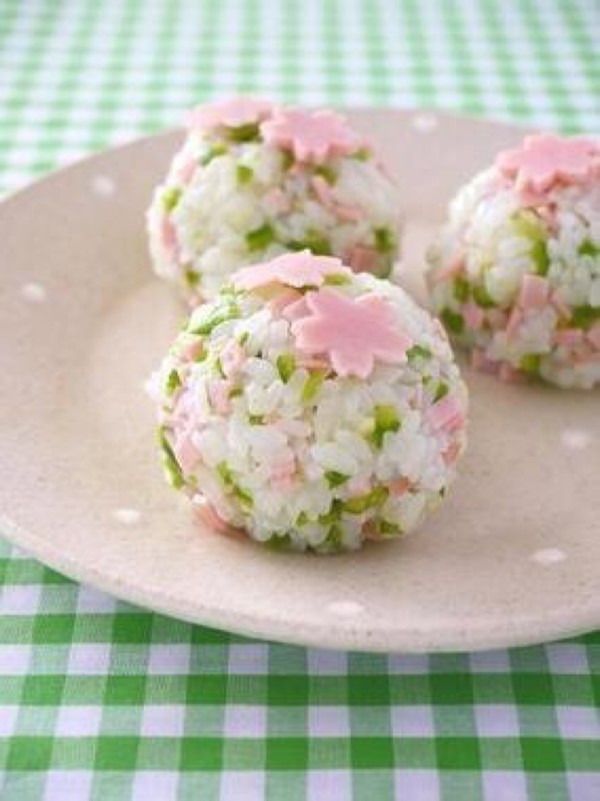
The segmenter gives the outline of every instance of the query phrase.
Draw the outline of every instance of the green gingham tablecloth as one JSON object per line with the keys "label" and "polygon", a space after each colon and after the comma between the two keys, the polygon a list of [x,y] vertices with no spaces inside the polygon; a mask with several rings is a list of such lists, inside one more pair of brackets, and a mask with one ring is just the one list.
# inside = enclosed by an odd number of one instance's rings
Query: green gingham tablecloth
{"label": "green gingham tablecloth", "polygon": [[[175,621],[128,605],[62,577],[0,541],[0,800],[5,801],[100,799],[332,800],[505,801],[600,800],[600,758],[598,716],[600,637],[594,634],[546,646],[463,655],[372,655],[324,651],[252,641]],[[439,106],[566,131],[597,132],[600,127],[600,5],[597,0],[379,0],[270,0],[179,2],[164,0],[0,0],[0,190],[10,191],[59,164],[130,137],[177,124],[193,102],[227,93],[249,91],[303,104]]]}

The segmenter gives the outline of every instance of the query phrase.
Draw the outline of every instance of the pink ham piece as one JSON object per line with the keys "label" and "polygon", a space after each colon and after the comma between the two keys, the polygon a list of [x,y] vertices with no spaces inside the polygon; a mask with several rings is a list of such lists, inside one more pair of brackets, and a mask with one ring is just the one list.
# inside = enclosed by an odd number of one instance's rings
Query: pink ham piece
{"label": "pink ham piece", "polygon": [[206,131],[212,131],[221,127],[237,128],[246,125],[258,124],[270,116],[273,106],[268,101],[247,96],[240,96],[217,101],[211,104],[207,104],[192,111],[189,118],[188,124],[190,128],[199,128]]}
{"label": "pink ham piece", "polygon": [[229,379],[236,376],[240,372],[241,368],[247,359],[245,350],[234,340],[230,340],[223,348],[219,356],[220,363],[224,374]]}
{"label": "pink ham piece", "polygon": [[496,165],[502,174],[514,181],[517,190],[542,196],[556,184],[583,184],[596,175],[600,174],[600,145],[591,139],[567,137],[550,134],[544,134],[526,137],[522,145],[515,149],[501,152],[496,159]]}
{"label": "pink ham piece", "polygon": [[295,458],[294,456],[276,465],[271,469],[270,478],[272,486],[276,489],[283,490],[290,488],[293,484],[297,469]]}
{"label": "pink ham piece", "polygon": [[211,404],[218,415],[227,415],[231,408],[231,403],[229,395],[233,387],[233,382],[229,380],[216,379],[209,382],[207,386],[209,399]]}
{"label": "pink ham piece", "polygon": [[286,253],[266,263],[252,265],[239,269],[232,277],[233,286],[240,290],[252,290],[275,283],[296,288],[302,288],[308,286],[321,286],[328,275],[351,275],[351,271],[346,268],[338,258],[323,256],[314,256],[308,249],[294,253]]}
{"label": "pink ham piece", "polygon": [[568,328],[564,329],[560,329],[556,330],[553,336],[553,342],[554,344],[568,348],[574,348],[580,346],[584,340],[584,333],[579,329]]}
{"label": "pink ham piece", "polygon": [[520,307],[526,310],[529,309],[543,307],[548,301],[550,293],[550,285],[547,279],[541,276],[526,273],[522,278],[518,300]]}
{"label": "pink ham piece", "polygon": [[411,486],[411,481],[406,477],[403,476],[396,479],[389,483],[388,488],[391,493],[396,496],[400,496],[405,494],[409,490]]}
{"label": "pink ham piece", "polygon": [[462,311],[463,317],[468,327],[472,330],[478,330],[482,327],[485,317],[483,310],[471,299],[464,304]]}
{"label": "pink ham piece", "polygon": [[506,330],[506,335],[508,339],[512,339],[517,333],[519,328],[523,321],[523,314],[521,310],[517,306],[513,307],[513,308],[507,323]]}
{"label": "pink ham piece", "polygon": [[179,183],[185,186],[190,182],[198,166],[198,161],[192,157],[188,157],[177,169],[176,173]]}
{"label": "pink ham piece", "polygon": [[569,305],[564,301],[559,291],[555,290],[552,294],[550,299],[552,304],[561,316],[568,319],[571,315],[571,309]]}
{"label": "pink ham piece", "polygon": [[462,428],[465,422],[465,416],[464,412],[455,396],[451,395],[447,395],[430,407],[427,413],[428,420],[434,430],[443,430],[449,433],[452,433]]}
{"label": "pink ham piece", "polygon": [[347,206],[338,202],[334,196],[330,186],[323,176],[316,175],[311,178],[311,184],[318,198],[324,206],[334,214],[340,221],[357,222],[362,218],[363,214],[362,210],[357,207]]}
{"label": "pink ham piece", "polygon": [[170,219],[166,216],[164,216],[161,223],[161,237],[166,256],[169,260],[174,261],[178,259],[178,243],[177,234],[174,226]]}
{"label": "pink ham piece", "polygon": [[362,245],[355,245],[347,252],[347,259],[348,263],[354,272],[364,272],[376,274],[380,259],[379,253],[373,248]]}
{"label": "pink ham piece", "polygon": [[179,465],[184,473],[188,474],[192,473],[194,469],[200,460],[200,455],[188,433],[184,433],[176,439],[173,447],[173,451]]}
{"label": "pink ham piece", "polygon": [[193,508],[197,518],[212,531],[236,539],[246,539],[246,535],[243,530],[232,526],[223,519],[202,495],[198,494],[193,497]]}
{"label": "pink ham piece", "polygon": [[600,322],[593,325],[587,333],[586,337],[589,343],[596,349],[600,349]]}
{"label": "pink ham piece", "polygon": [[495,330],[501,330],[507,325],[508,316],[506,312],[500,309],[494,308],[486,310],[486,319],[490,326]]}
{"label": "pink ham piece", "polygon": [[302,293],[292,288],[285,287],[273,298],[269,301],[268,306],[274,316],[286,316],[286,310],[291,306],[302,299]]}
{"label": "pink ham piece", "polygon": [[332,157],[343,156],[356,152],[363,145],[363,140],[349,125],[343,117],[329,110],[311,111],[296,109],[281,109],[274,112],[271,118],[261,124],[261,132],[266,143],[291,152],[299,162],[322,163]]}
{"label": "pink ham piece", "polygon": [[460,455],[461,451],[461,443],[454,441],[443,451],[442,456],[445,465],[449,466],[454,464],[457,460]]}
{"label": "pink ham piece", "polygon": [[184,345],[182,347],[180,354],[182,361],[194,361],[204,352],[204,345],[202,339],[197,338],[191,340]]}
{"label": "pink ham piece", "polygon": [[437,271],[431,275],[431,283],[434,285],[455,277],[463,271],[465,266],[464,257],[460,255],[455,256],[445,264]]}
{"label": "pink ham piece", "polygon": [[301,319],[307,316],[310,312],[304,296],[301,296],[298,300],[289,304],[283,309],[282,316],[290,322]]}
{"label": "pink ham piece", "polygon": [[291,326],[298,350],[309,355],[327,353],[335,371],[341,376],[352,375],[366,379],[373,371],[376,360],[396,364],[406,362],[406,351],[412,344],[412,339],[400,331],[391,307],[380,297],[373,295],[364,295],[358,298],[350,298],[329,288],[324,288],[316,292],[309,292],[304,296],[310,312],[307,317],[295,321]]}
{"label": "pink ham piece", "polygon": [[263,197],[264,204],[273,212],[277,214],[286,214],[292,209],[292,202],[288,195],[279,188],[277,187],[269,190]]}
{"label": "pink ham piece", "polygon": [[507,362],[501,362],[498,374],[500,380],[506,383],[520,383],[524,381],[524,374]]}

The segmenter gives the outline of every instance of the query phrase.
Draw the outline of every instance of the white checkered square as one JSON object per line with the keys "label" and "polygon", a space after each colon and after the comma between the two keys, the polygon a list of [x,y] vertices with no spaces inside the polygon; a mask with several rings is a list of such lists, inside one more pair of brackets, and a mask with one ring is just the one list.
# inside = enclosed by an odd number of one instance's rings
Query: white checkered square
{"label": "white checkered square", "polygon": [[223,726],[223,730],[226,737],[255,737],[262,738],[266,736],[267,730],[267,717],[268,711],[265,706],[228,704],[225,709]]}
{"label": "white checkered square", "polygon": [[261,772],[243,771],[227,771],[221,775],[219,801],[264,801],[265,795],[265,773]]}
{"label": "white checkered square", "polygon": [[150,704],[144,706],[142,712],[140,726],[140,735],[147,737],[181,737],[184,733],[185,727],[186,709],[185,705],[168,704],[162,705],[154,705]]}
{"label": "white checkered square", "polygon": [[328,706],[314,705],[308,708],[308,735],[311,737],[346,737],[350,729],[350,716],[348,707],[344,706]]}
{"label": "white checkered square", "polygon": [[102,707],[98,706],[70,706],[66,705],[59,708],[55,726],[55,732],[56,736],[65,737],[96,737],[100,731],[102,715]]}

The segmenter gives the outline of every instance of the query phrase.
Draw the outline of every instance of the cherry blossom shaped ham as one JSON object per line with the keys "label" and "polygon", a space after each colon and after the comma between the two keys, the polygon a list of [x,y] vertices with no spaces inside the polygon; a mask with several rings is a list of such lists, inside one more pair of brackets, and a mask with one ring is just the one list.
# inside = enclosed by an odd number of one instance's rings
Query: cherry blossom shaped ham
{"label": "cherry blossom shaped ham", "polygon": [[331,157],[348,155],[357,151],[363,144],[363,140],[358,133],[354,131],[343,117],[329,110],[309,111],[298,109],[275,110],[273,117],[261,124],[261,130],[265,142],[278,148],[291,151],[299,162],[320,164]]}
{"label": "cherry blossom shaped ham", "polygon": [[600,145],[593,140],[582,138],[570,138],[547,134],[526,137],[521,147],[501,152],[496,159],[496,166],[504,176],[514,180],[517,190],[527,193],[542,194],[550,189],[555,183],[576,184],[583,183],[600,170]]}
{"label": "cherry blossom shaped ham", "polygon": [[399,331],[392,310],[385,300],[375,295],[365,295],[358,298],[351,298],[331,289],[324,288],[319,291],[309,293],[304,297],[311,314],[292,323],[292,331],[299,351],[308,355],[327,353],[332,366],[338,375],[366,378],[372,373],[376,361],[399,364],[406,360],[406,351],[412,344],[411,338]]}
{"label": "cherry blossom shaped ham", "polygon": [[272,112],[272,104],[265,100],[244,96],[223,99],[200,107],[192,111],[189,120],[189,128],[199,128],[206,131],[213,131],[221,127],[238,128],[247,125],[259,124],[270,116]]}
{"label": "cherry blossom shaped ham", "polygon": [[268,262],[252,265],[242,268],[235,273],[232,279],[235,289],[251,291],[274,283],[299,289],[308,286],[321,287],[329,275],[351,275],[351,271],[346,268],[338,258],[323,256],[315,256],[307,250],[294,253],[286,253]]}

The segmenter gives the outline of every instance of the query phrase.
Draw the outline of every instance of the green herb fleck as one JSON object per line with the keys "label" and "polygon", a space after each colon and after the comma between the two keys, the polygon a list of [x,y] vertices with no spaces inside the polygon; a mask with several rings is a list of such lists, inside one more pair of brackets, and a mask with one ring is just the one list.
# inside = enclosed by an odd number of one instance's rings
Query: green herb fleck
{"label": "green herb fleck", "polygon": [[180,466],[168,441],[165,427],[161,426],[158,430],[158,437],[160,446],[162,450],[162,457],[165,476],[169,484],[176,489],[183,487],[185,483],[183,473]]}
{"label": "green herb fleck", "polygon": [[451,332],[458,335],[463,333],[464,329],[464,321],[462,315],[446,307],[440,312],[440,318],[447,329]]}
{"label": "green herb fleck", "polygon": [[331,504],[329,511],[324,514],[319,516],[318,520],[321,525],[328,525],[336,523],[340,518],[343,508],[343,502],[338,499],[334,499]]}
{"label": "green herb fleck", "polygon": [[549,256],[546,242],[542,240],[537,240],[532,246],[530,252],[531,257],[535,265],[535,272],[541,276],[546,276],[548,272],[550,264],[550,258]]}
{"label": "green herb fleck", "polygon": [[527,354],[520,360],[519,366],[522,371],[529,375],[538,375],[541,362],[541,354]]}
{"label": "green herb fleck", "polygon": [[184,274],[186,283],[190,288],[194,288],[199,284],[200,280],[200,276],[195,270],[187,269]]}
{"label": "green herb fleck", "polygon": [[274,534],[264,543],[269,549],[277,552],[280,551],[285,551],[290,549],[292,541],[289,534]]}
{"label": "green herb fleck", "polygon": [[312,230],[308,230],[303,240],[293,240],[287,243],[287,247],[291,250],[296,251],[306,250],[307,249],[315,255],[331,255],[332,252],[329,240],[319,232]]}
{"label": "green herb fleck", "polygon": [[286,384],[296,369],[296,360],[293,354],[281,354],[276,361],[278,371],[282,381]]}
{"label": "green herb fleck", "polygon": [[275,237],[275,232],[269,223],[265,223],[260,227],[251,231],[246,234],[246,242],[248,249],[252,252],[265,249],[272,243]]}
{"label": "green herb fleck", "polygon": [[496,304],[483,284],[477,284],[472,287],[472,295],[475,302],[482,308],[491,308],[496,306]]}
{"label": "green herb fleck", "polygon": [[428,347],[416,344],[409,348],[406,355],[409,362],[411,362],[418,358],[428,359],[432,357],[432,351]]}
{"label": "green herb fleck", "polygon": [[307,516],[306,512],[302,511],[298,516],[295,524],[297,527],[301,527],[308,523],[309,521],[308,514]]}
{"label": "green herb fleck", "polygon": [[326,373],[323,371],[315,371],[310,373],[304,385],[301,396],[302,403],[308,403],[314,400],[325,378]]}
{"label": "green herb fleck", "polygon": [[449,387],[447,383],[443,381],[439,381],[437,385],[435,393],[433,402],[436,403],[443,399],[447,395],[449,391]]}
{"label": "green herb fleck", "polygon": [[339,273],[341,274],[334,274],[326,275],[324,279],[324,284],[326,285],[337,286],[346,285],[351,283],[351,279],[349,276]]}
{"label": "green herb fleck", "polygon": [[209,147],[204,154],[200,157],[199,161],[202,166],[206,166],[215,158],[225,154],[227,152],[227,148],[225,144],[217,142]]}
{"label": "green herb fleck", "polygon": [[219,325],[229,320],[239,317],[239,307],[232,301],[228,299],[223,302],[216,304],[206,305],[196,310],[190,322],[189,332],[195,334],[202,336],[208,336]]}
{"label": "green herb fleck", "polygon": [[352,154],[352,158],[361,161],[367,161],[371,155],[370,151],[367,147],[363,147],[358,149],[355,153]]}
{"label": "green herb fleck", "polygon": [[583,305],[573,308],[571,315],[571,322],[574,327],[586,329],[591,327],[596,321],[600,319],[600,307],[595,307],[588,305]]}
{"label": "green herb fleck", "polygon": [[333,551],[337,551],[341,549],[342,545],[342,531],[339,525],[332,525],[326,538],[323,544],[329,550]]}
{"label": "green herb fleck", "polygon": [[220,477],[223,482],[227,487],[231,487],[234,482],[233,476],[231,470],[227,464],[227,463],[223,461],[218,464],[216,469]]}
{"label": "green herb fleck", "polygon": [[289,151],[286,150],[281,152],[281,166],[284,171],[288,170],[295,164],[295,160],[293,154]]}
{"label": "green herb fleck", "polygon": [[403,533],[401,527],[397,524],[384,520],[380,520],[379,525],[379,532],[381,536],[398,536]]}
{"label": "green herb fleck", "polygon": [[249,167],[242,164],[238,164],[236,168],[236,175],[237,181],[239,185],[244,185],[252,181],[253,175],[253,170]]}
{"label": "green herb fleck", "polygon": [[374,429],[370,438],[376,448],[380,449],[383,444],[384,437],[387,432],[395,432],[399,430],[400,426],[400,421],[395,407],[387,405],[378,405],[374,407]]}
{"label": "green herb fleck", "polygon": [[457,301],[461,303],[465,303],[468,299],[470,294],[470,285],[468,281],[464,277],[459,275],[455,278],[453,286],[454,295]]}
{"label": "green herb fleck", "polygon": [[259,138],[259,125],[256,123],[250,123],[226,129],[226,134],[229,139],[235,142],[240,143],[252,141]]}
{"label": "green herb fleck", "polygon": [[350,477],[337,471],[326,471],[324,475],[328,483],[330,489],[333,489],[345,483]]}
{"label": "green herb fleck", "polygon": [[180,200],[182,194],[182,190],[178,187],[168,187],[163,194],[162,199],[163,206],[166,212],[168,213],[172,211]]}
{"label": "green herb fleck", "polygon": [[577,251],[579,255],[584,256],[590,256],[594,257],[600,255],[600,245],[588,239],[583,242],[579,247]]}
{"label": "green herb fleck", "polygon": [[250,414],[248,418],[249,424],[252,425],[263,425],[265,420],[264,415],[254,415]]}
{"label": "green herb fleck", "polygon": [[234,496],[244,505],[249,507],[253,507],[253,498],[251,494],[236,484],[232,484],[232,489]]}
{"label": "green herb fleck", "polygon": [[178,371],[176,369],[172,369],[168,375],[165,388],[167,396],[172,396],[175,392],[182,384]]}
{"label": "green herb fleck", "polygon": [[395,249],[395,240],[391,230],[385,227],[381,227],[374,230],[375,246],[380,253],[388,253]]}
{"label": "green herb fleck", "polygon": [[326,165],[322,165],[317,167],[314,171],[316,175],[323,177],[326,182],[331,185],[335,184],[337,178],[337,174],[335,170],[331,167]]}
{"label": "green herb fleck", "polygon": [[370,492],[362,496],[357,496],[348,500],[343,503],[343,510],[351,514],[361,514],[371,508],[383,504],[387,499],[389,495],[389,490],[385,487],[381,486],[377,486]]}

